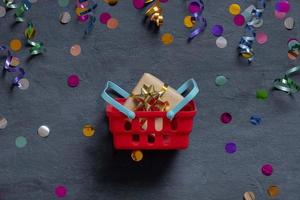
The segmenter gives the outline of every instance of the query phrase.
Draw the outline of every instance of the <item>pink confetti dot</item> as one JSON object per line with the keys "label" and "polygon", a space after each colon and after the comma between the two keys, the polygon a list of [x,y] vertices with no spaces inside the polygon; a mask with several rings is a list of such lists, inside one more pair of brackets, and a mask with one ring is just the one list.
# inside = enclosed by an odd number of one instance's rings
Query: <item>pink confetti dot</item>
{"label": "pink confetti dot", "polygon": [[80,81],[78,76],[74,74],[72,76],[71,74],[68,78],[67,82],[70,87],[77,87],[78,86]]}
{"label": "pink confetti dot", "polygon": [[262,166],[261,171],[265,176],[271,176],[273,172],[273,168],[271,164],[266,164]]}
{"label": "pink confetti dot", "polygon": [[109,13],[105,12],[103,13],[99,16],[100,23],[101,22],[103,24],[107,24],[107,22],[111,17],[111,15]]}
{"label": "pink confetti dot", "polygon": [[67,188],[61,185],[57,186],[55,189],[55,193],[58,198],[62,198],[66,196],[67,194]]}
{"label": "pink confetti dot", "polygon": [[198,3],[194,1],[195,2],[191,2],[188,7],[189,11],[192,13],[197,13],[201,11],[202,9],[199,3]]}
{"label": "pink confetti dot", "polygon": [[276,9],[274,13],[274,14],[277,19],[281,19],[280,20],[285,18],[286,17],[286,13],[277,11]]}
{"label": "pink confetti dot", "polygon": [[145,1],[143,0],[133,0],[132,3],[133,1],[133,6],[137,9],[142,9],[145,5]]}
{"label": "pink confetti dot", "polygon": [[82,15],[84,16],[79,16],[77,17],[78,21],[82,22],[86,22],[88,20],[89,16],[90,15]]}
{"label": "pink confetti dot", "polygon": [[227,124],[231,122],[232,118],[232,117],[230,113],[224,112],[226,113],[223,113],[220,117],[220,121],[225,124]]}
{"label": "pink confetti dot", "polygon": [[267,34],[263,32],[258,32],[256,35],[256,40],[259,44],[263,44],[267,42],[268,38]]}
{"label": "pink confetti dot", "polygon": [[275,6],[275,7],[277,11],[286,13],[289,12],[290,9],[290,5],[288,1],[284,0],[277,2]]}
{"label": "pink confetti dot", "polygon": [[240,15],[236,15],[233,20],[235,25],[238,26],[243,26],[245,22],[245,19],[243,15],[239,14]]}

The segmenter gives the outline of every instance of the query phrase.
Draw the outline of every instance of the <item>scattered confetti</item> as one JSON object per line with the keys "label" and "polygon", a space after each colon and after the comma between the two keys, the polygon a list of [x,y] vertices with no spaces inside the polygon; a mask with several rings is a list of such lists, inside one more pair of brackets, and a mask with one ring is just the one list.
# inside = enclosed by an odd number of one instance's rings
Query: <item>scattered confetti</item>
{"label": "scattered confetti", "polygon": [[223,26],[219,25],[214,25],[211,30],[211,32],[214,36],[218,37],[222,35],[223,33],[223,29],[224,31]]}
{"label": "scattered confetti", "polygon": [[49,136],[50,131],[49,127],[45,126],[47,125],[44,125],[40,126],[37,132],[39,136],[44,138]]}
{"label": "scattered confetti", "polygon": [[230,154],[232,154],[236,152],[237,148],[235,143],[231,142],[229,144],[228,142],[225,146],[225,151]]}
{"label": "scattered confetti", "polygon": [[267,190],[267,195],[268,193],[269,197],[273,198],[277,197],[280,193],[280,190],[278,186],[272,185],[270,186],[269,186]]}
{"label": "scattered confetti", "polygon": [[132,151],[131,156],[132,160],[138,162],[142,160],[143,159],[143,155],[142,151],[138,150],[134,150],[136,151]]}
{"label": "scattered confetti", "polygon": [[244,16],[239,14],[240,15],[236,15],[233,20],[235,25],[238,26],[243,26],[245,22],[245,20]]}
{"label": "scattered confetti", "polygon": [[221,37],[219,37],[216,39],[216,43],[217,47],[221,48],[225,48],[227,45],[227,41],[222,35]]}
{"label": "scattered confetti", "polygon": [[256,41],[260,44],[265,44],[267,42],[268,38],[267,34],[263,32],[258,32],[256,35]]}
{"label": "scattered confetti", "polygon": [[66,187],[62,185],[58,185],[55,189],[55,193],[58,198],[62,198],[66,196],[67,194],[67,188]]}
{"label": "scattered confetti", "polygon": [[110,29],[116,29],[119,25],[119,21],[115,18],[110,18],[107,22],[107,27]]}
{"label": "scattered confetti", "polygon": [[256,115],[254,115],[250,117],[250,120],[251,124],[255,125],[259,125],[261,123],[261,119],[260,116]]}
{"label": "scattered confetti", "polygon": [[257,99],[266,100],[268,97],[268,91],[264,89],[260,89],[256,91],[256,97]]}
{"label": "scattered confetti", "polygon": [[137,9],[141,9],[144,8],[145,4],[145,0],[133,0],[132,2],[134,7]]}
{"label": "scattered confetti", "polygon": [[255,194],[253,192],[249,191],[250,192],[245,192],[243,197],[244,199],[245,200],[255,200]]}
{"label": "scattered confetti", "polygon": [[78,86],[80,81],[78,76],[74,74],[69,76],[67,81],[69,86],[72,87],[77,87]]}
{"label": "scattered confetti", "polygon": [[82,131],[83,135],[87,137],[89,137],[93,136],[95,132],[95,128],[90,124],[87,124],[83,127]]}
{"label": "scattered confetti", "polygon": [[231,114],[227,112],[223,113],[222,113],[220,117],[220,121],[225,124],[227,124],[231,122],[232,118]]}
{"label": "scattered confetti", "polygon": [[27,144],[27,140],[24,136],[20,136],[16,138],[15,143],[16,147],[21,148],[25,147]]}
{"label": "scattered confetti", "polygon": [[221,76],[217,76],[215,80],[215,84],[218,86],[222,86],[226,84],[227,82],[227,78],[225,76],[219,75]]}
{"label": "scattered confetti", "polygon": [[0,6],[0,17],[4,17],[6,14],[6,9],[4,7]]}
{"label": "scattered confetti", "polygon": [[284,24],[284,25],[287,30],[292,30],[294,27],[295,21],[294,23],[294,18],[290,17],[289,17],[285,19]]}
{"label": "scattered confetti", "polygon": [[3,129],[5,129],[7,127],[8,121],[2,116],[0,116],[0,130]]}
{"label": "scattered confetti", "polygon": [[14,39],[10,41],[10,49],[13,51],[18,51],[22,48],[22,44],[20,40],[18,39]]}
{"label": "scattered confetti", "polygon": [[173,43],[174,38],[172,34],[170,33],[164,33],[161,37],[161,39],[162,43],[166,45],[171,45],[169,44]]}
{"label": "scattered confetti", "polygon": [[184,23],[185,27],[190,28],[192,28],[195,24],[195,20],[193,20],[192,16],[185,16],[184,21]]}
{"label": "scattered confetti", "polygon": [[71,16],[69,12],[64,12],[60,15],[59,19],[60,17],[60,21],[62,24],[66,24],[70,22],[71,20]]}
{"label": "scattered confetti", "polygon": [[112,17],[111,16],[109,13],[105,12],[103,13],[101,13],[99,17],[99,21],[103,24],[107,24],[108,20]]}
{"label": "scattered confetti", "polygon": [[58,0],[58,3],[60,7],[67,7],[69,3],[69,0]]}
{"label": "scattered confetti", "polygon": [[81,54],[81,46],[77,44],[76,44],[72,46],[71,46],[70,50],[70,54],[73,56],[77,56]]}
{"label": "scattered confetti", "polygon": [[228,9],[230,14],[234,15],[238,15],[239,14],[241,10],[239,4],[232,4],[228,7],[230,8]]}
{"label": "scattered confetti", "polygon": [[273,168],[271,164],[266,164],[262,166],[261,171],[265,176],[271,176],[273,172]]}
{"label": "scattered confetti", "polygon": [[29,88],[30,84],[29,80],[25,78],[23,78],[19,80],[18,85],[19,83],[18,87],[22,90],[27,90]]}

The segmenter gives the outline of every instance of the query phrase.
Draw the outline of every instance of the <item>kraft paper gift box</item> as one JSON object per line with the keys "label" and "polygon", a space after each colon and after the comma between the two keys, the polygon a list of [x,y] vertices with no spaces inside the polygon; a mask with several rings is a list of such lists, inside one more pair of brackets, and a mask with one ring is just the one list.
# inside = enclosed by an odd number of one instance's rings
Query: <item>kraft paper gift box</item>
{"label": "kraft paper gift box", "polygon": [[[137,84],[132,91],[132,95],[137,95],[141,94],[141,89],[142,89],[144,85],[149,86],[153,86],[155,91],[160,91],[165,85],[166,84],[154,76],[148,73],[144,73],[140,80],[139,80]],[[168,106],[166,110],[166,112],[173,109],[177,104],[183,100],[183,96],[176,91],[176,90],[169,86],[168,86],[165,93],[161,96],[160,100],[164,101],[163,102],[167,101],[169,105]],[[125,102],[124,105],[127,108],[133,111],[135,111],[138,104],[138,102],[134,99],[135,98],[130,96]],[[159,118],[155,120],[155,129],[159,131],[163,128],[163,123],[162,118]],[[147,123],[143,123],[142,127],[145,131],[147,128]]]}

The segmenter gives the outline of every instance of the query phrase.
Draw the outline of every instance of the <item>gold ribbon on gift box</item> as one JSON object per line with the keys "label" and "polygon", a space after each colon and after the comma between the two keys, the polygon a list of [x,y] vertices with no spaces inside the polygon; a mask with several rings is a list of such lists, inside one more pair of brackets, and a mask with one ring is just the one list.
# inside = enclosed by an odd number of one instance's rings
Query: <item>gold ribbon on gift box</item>
{"label": "gold ribbon on gift box", "polygon": [[141,89],[141,93],[139,94],[131,94],[131,96],[137,104],[136,108],[134,109],[137,111],[168,111],[170,105],[168,101],[163,101],[162,99],[163,95],[167,92],[168,86],[167,84],[163,84],[165,85],[158,91],[156,91],[154,85],[147,86],[145,83]]}
{"label": "gold ribbon on gift box", "polygon": [[[154,4],[146,11],[145,15],[150,18],[150,21],[155,22],[156,26],[160,27],[163,23],[163,18],[164,20],[162,13],[162,8],[161,8],[159,0],[156,0]],[[145,0],[145,4],[147,4],[153,2],[153,0]]]}

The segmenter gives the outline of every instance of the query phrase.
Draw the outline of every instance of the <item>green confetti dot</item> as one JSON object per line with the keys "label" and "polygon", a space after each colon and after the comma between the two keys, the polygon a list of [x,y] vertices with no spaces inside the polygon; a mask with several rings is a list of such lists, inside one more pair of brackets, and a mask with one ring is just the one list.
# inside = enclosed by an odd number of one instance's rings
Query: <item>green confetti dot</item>
{"label": "green confetti dot", "polygon": [[268,91],[264,89],[260,89],[256,91],[256,97],[257,99],[266,100],[268,97]]}
{"label": "green confetti dot", "polygon": [[27,144],[27,139],[25,137],[21,136],[20,136],[16,138],[15,143],[18,148],[22,148],[26,146]]}
{"label": "green confetti dot", "polygon": [[64,7],[68,6],[69,2],[69,0],[58,0],[58,2],[59,6]]}
{"label": "green confetti dot", "polygon": [[219,75],[221,76],[217,76],[215,80],[215,84],[218,86],[222,86],[226,84],[227,82],[227,78],[225,76]]}

